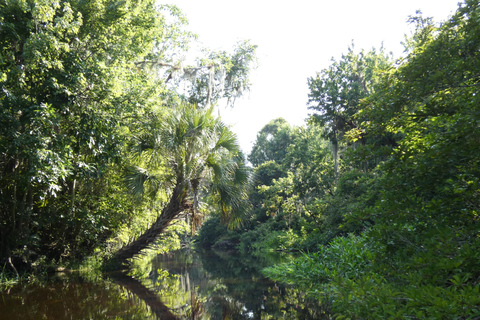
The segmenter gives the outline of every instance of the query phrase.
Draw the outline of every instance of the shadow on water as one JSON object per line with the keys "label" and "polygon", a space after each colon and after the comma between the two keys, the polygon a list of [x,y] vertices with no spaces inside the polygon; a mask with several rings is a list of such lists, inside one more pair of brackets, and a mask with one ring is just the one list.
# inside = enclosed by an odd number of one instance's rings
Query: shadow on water
{"label": "shadow on water", "polygon": [[183,250],[157,256],[149,262],[141,273],[136,273],[135,277],[122,273],[114,273],[96,277],[78,274],[68,274],[47,283],[13,288],[5,292],[0,292],[0,319],[160,319],[164,320],[185,319],[288,319],[329,319],[317,302],[305,299],[304,294],[296,289],[279,285],[263,277],[260,272],[261,268],[272,263],[249,257],[222,252],[204,251],[198,252]]}
{"label": "shadow on water", "polygon": [[275,262],[280,262],[279,257],[265,256],[261,258],[240,255],[235,252],[196,251],[182,250],[154,257],[147,271],[148,275],[142,279],[142,283],[153,290],[179,319],[277,319],[281,318],[290,319],[329,319],[317,301],[309,301],[302,292],[295,288],[282,286],[267,279],[260,274],[261,269]]}
{"label": "shadow on water", "polygon": [[176,320],[177,318],[167,306],[161,301],[159,296],[152,290],[149,289],[145,286],[139,281],[131,276],[122,272],[117,273],[108,275],[120,286],[124,288],[129,292],[133,294],[138,298],[144,302],[149,308],[159,319],[166,320]]}
{"label": "shadow on water", "polygon": [[14,287],[0,293],[0,319],[10,320],[23,319],[151,319],[159,319],[152,311],[145,307],[143,300],[112,281],[101,277],[83,276],[77,273],[59,275],[47,282]]}

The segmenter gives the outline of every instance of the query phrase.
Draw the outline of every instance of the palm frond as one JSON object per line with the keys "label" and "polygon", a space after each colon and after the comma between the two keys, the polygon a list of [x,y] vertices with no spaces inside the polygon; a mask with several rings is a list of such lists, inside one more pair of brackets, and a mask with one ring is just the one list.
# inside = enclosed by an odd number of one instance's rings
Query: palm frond
{"label": "palm frond", "polygon": [[252,169],[246,166],[244,161],[240,161],[242,162],[237,162],[237,166],[234,173],[234,183],[239,184],[249,184],[252,176]]}
{"label": "palm frond", "polygon": [[136,196],[142,196],[145,190],[144,188],[144,184],[150,177],[150,176],[147,170],[137,166],[129,166],[125,168],[124,181],[129,191]]}
{"label": "palm frond", "polygon": [[219,135],[218,139],[214,147],[214,150],[219,150],[223,148],[233,153],[238,152],[240,148],[239,147],[235,133],[234,133],[226,126],[222,123],[218,126],[218,131]]}
{"label": "palm frond", "polygon": [[231,227],[239,227],[252,210],[247,191],[250,186],[250,172],[241,159],[228,157],[224,153],[224,157],[211,157],[209,164],[214,173],[214,177],[211,183],[210,191],[216,194],[221,209],[222,221]]}
{"label": "palm frond", "polygon": [[154,199],[158,192],[162,187],[165,180],[165,175],[153,174],[147,170],[138,166],[127,166],[124,171],[124,181],[130,193],[134,195],[139,197],[145,195],[147,195],[150,199]]}
{"label": "palm frond", "polygon": [[[136,142],[138,146],[139,154],[145,153],[137,162],[138,166],[128,167],[125,174],[125,180],[132,193],[138,195],[149,194],[153,197],[160,188],[162,179],[154,174],[165,170],[175,175],[177,180],[189,181],[189,194],[193,196],[195,204],[199,202],[199,185],[207,187],[208,191],[215,194],[222,212],[223,220],[232,226],[238,225],[249,211],[249,206],[246,190],[249,179],[249,171],[245,166],[235,134],[219,118],[215,117],[213,108],[203,109],[193,105],[185,104],[166,109],[160,117],[151,116],[148,123],[137,136]],[[149,170],[142,168],[143,164]],[[163,169],[168,167],[172,169]]]}

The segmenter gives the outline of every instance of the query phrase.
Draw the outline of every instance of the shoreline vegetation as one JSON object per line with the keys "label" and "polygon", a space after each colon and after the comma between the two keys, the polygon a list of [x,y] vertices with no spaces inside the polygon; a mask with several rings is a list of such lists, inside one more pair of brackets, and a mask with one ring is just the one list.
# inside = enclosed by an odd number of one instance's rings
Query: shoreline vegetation
{"label": "shoreline vegetation", "polygon": [[207,51],[190,66],[176,60],[197,37],[187,29],[187,19],[178,8],[149,1],[72,0],[47,4],[30,1],[6,0],[0,6],[0,84],[2,88],[0,116],[0,283],[4,286],[27,282],[60,268],[102,270],[116,257],[133,271],[144,250],[156,246],[164,252],[190,245],[236,250],[245,257],[272,251],[301,253],[285,264],[273,264],[262,272],[269,278],[292,285],[329,308],[335,319],[476,319],[480,317],[480,100],[480,2],[465,0],[448,20],[438,23],[418,13],[409,18],[414,31],[404,39],[405,56],[395,61],[385,48],[358,51],[351,46],[327,68],[308,79],[308,105],[312,113],[305,126],[293,127],[284,119],[273,119],[258,134],[250,155],[244,155],[237,145],[235,134],[215,115],[214,107],[227,102],[230,106],[250,88],[249,75],[256,62],[256,46],[243,40],[229,52]]}

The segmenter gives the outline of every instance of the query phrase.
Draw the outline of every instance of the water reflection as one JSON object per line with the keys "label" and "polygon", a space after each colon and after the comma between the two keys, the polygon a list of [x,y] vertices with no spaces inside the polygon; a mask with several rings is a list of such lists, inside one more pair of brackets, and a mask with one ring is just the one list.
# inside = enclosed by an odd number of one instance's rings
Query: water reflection
{"label": "water reflection", "polygon": [[163,301],[171,310],[175,310],[178,319],[316,319],[327,318],[317,303],[313,301],[307,301],[302,293],[293,288],[287,288],[276,284],[263,277],[259,271],[265,264],[261,260],[236,254],[208,251],[199,252],[187,251],[178,251],[170,254],[158,256],[152,261],[152,267],[147,281],[144,281],[145,285],[157,289]]}
{"label": "water reflection", "polygon": [[124,288],[108,280],[99,278],[87,280],[76,274],[68,274],[54,279],[50,282],[41,284],[33,284],[23,287],[14,287],[9,290],[0,293],[0,319],[14,320],[19,319],[159,319],[156,315],[149,309],[141,299]]}
{"label": "water reflection", "polygon": [[59,277],[49,283],[10,288],[9,292],[0,292],[0,319],[160,319],[164,320],[185,319],[194,320],[203,319],[328,319],[317,303],[305,300],[304,295],[296,289],[280,286],[262,277],[259,271],[266,264],[251,257],[244,257],[235,254],[217,253],[211,251],[197,252],[184,250],[156,257],[146,265],[142,272],[131,275],[117,273],[94,277],[90,275],[70,274]]}
{"label": "water reflection", "polygon": [[125,273],[115,273],[108,275],[120,286],[126,289],[130,293],[144,302],[149,309],[160,319],[165,320],[176,320],[177,318],[167,306],[161,301],[159,296],[152,290],[149,289],[136,279]]}

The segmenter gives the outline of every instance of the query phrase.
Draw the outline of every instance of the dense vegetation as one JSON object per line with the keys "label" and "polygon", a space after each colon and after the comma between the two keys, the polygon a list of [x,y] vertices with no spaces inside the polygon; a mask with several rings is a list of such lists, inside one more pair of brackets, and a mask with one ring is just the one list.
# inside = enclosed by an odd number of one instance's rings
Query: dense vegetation
{"label": "dense vegetation", "polygon": [[1,0],[0,5],[0,171],[0,262],[13,272],[36,269],[82,259],[96,251],[102,253],[127,252],[127,258],[158,240],[158,234],[177,221],[175,233],[165,240],[186,238],[186,229],[193,235],[204,218],[209,214],[195,240],[201,245],[258,255],[270,250],[303,252],[294,262],[265,269],[265,274],[276,280],[292,283],[319,300],[339,318],[475,319],[480,316],[480,139],[480,102],[477,93],[480,82],[480,9],[478,1],[466,0],[452,17],[439,25],[420,15],[410,18],[415,30],[405,41],[405,57],[396,61],[382,50],[357,51],[353,48],[309,80],[308,104],[313,113],[304,127],[291,127],[285,119],[274,119],[261,130],[247,159],[253,167],[251,177],[233,133],[213,113],[214,104],[232,104],[249,85],[249,71],[255,58],[255,46],[241,41],[232,52],[208,52],[190,65],[175,58],[186,52],[195,35],[185,31],[186,19],[175,6],[159,6],[153,1],[68,0],[60,1]]}
{"label": "dense vegetation", "polygon": [[266,250],[303,251],[302,255],[290,263],[267,268],[264,273],[274,279],[296,285],[322,301],[338,318],[387,319],[477,319],[480,315],[480,223],[479,219],[480,197],[480,141],[478,137],[480,126],[480,103],[478,96],[480,65],[480,9],[478,1],[465,1],[451,18],[439,25],[420,15],[410,18],[415,30],[405,41],[405,56],[395,62],[381,50],[355,52],[354,48],[309,80],[309,106],[313,112],[305,128],[290,127],[283,119],[272,120],[258,135],[256,143],[249,157],[255,171],[254,187],[251,193],[254,214],[241,231],[224,229],[213,219],[206,222],[198,238],[201,243],[220,247],[228,245],[241,251],[260,254]]}
{"label": "dense vegetation", "polygon": [[[0,172],[0,263],[12,271],[41,269],[50,264],[54,266],[83,258],[96,250],[113,252],[141,234],[157,217],[173,194],[183,193],[177,204],[187,209],[182,218],[198,223],[197,206],[207,189],[215,191],[212,196],[223,199],[224,218],[237,206],[231,191],[240,190],[231,175],[240,180],[243,158],[235,143],[235,136],[210,110],[220,101],[232,104],[249,86],[248,74],[255,57],[255,45],[240,41],[232,52],[214,52],[207,50],[191,64],[174,58],[184,55],[195,36],[184,29],[188,21],[175,6],[158,5],[155,1],[70,0],[57,1],[2,0],[0,4]],[[215,137],[216,146],[209,145]]]}

